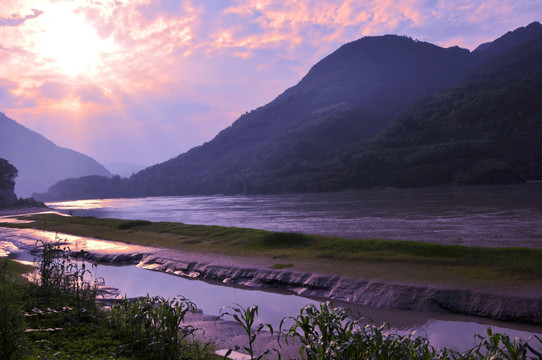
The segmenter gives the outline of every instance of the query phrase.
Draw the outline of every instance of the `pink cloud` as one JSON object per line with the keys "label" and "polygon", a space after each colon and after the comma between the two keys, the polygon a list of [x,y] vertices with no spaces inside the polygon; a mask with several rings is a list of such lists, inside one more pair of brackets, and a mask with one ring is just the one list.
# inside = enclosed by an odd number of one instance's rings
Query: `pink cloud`
{"label": "pink cloud", "polygon": [[30,19],[34,19],[44,13],[43,12],[35,9],[31,9],[32,13],[27,15],[23,16],[16,14],[12,14],[10,17],[6,18],[0,17],[0,26],[17,26],[21,24]]}
{"label": "pink cloud", "polygon": [[395,33],[447,46],[458,45],[470,48],[537,19],[542,10],[542,3],[526,0],[454,1],[428,0],[283,0],[226,0],[222,1],[192,0],[77,0],[1,0],[0,8],[0,110],[47,135],[61,145],[75,148],[106,161],[109,154],[116,161],[132,161],[134,157],[149,163],[163,160],[208,140],[243,113],[266,103],[300,79],[314,63],[343,44],[363,36]]}

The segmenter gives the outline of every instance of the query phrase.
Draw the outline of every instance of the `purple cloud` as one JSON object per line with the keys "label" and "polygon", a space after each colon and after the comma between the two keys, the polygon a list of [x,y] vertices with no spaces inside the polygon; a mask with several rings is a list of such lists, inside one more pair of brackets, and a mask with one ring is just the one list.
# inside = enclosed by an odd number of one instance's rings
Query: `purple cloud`
{"label": "purple cloud", "polygon": [[263,105],[300,80],[315,63],[345,43],[367,35],[400,34],[445,46],[457,45],[473,49],[480,43],[493,40],[506,32],[539,19],[542,9],[541,1],[522,0],[458,1],[420,0],[284,0],[135,0],[131,1],[103,0],[60,1],[56,0],[8,0],[0,13],[0,111],[49,137],[60,145],[74,148],[106,162],[114,161],[151,163],[165,160],[209,140],[243,113]]}
{"label": "purple cloud", "polygon": [[43,11],[40,11],[35,9],[31,9],[32,12],[33,13],[25,16],[13,15],[8,18],[1,18],[0,16],[0,26],[18,26],[30,19],[34,19],[43,14]]}

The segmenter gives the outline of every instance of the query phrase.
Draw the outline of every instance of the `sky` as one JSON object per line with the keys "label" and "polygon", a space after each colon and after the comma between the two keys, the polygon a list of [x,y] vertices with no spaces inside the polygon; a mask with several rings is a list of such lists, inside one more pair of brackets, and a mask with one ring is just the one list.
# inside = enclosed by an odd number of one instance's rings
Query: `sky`
{"label": "sky", "polygon": [[472,50],[481,43],[491,41],[509,31],[542,19],[542,0],[342,0],[0,0],[0,112],[48,138],[57,144],[87,154],[102,163],[124,162],[148,165],[165,161],[209,140],[244,113],[267,103],[300,80],[315,63],[344,44],[362,37],[389,34],[405,35],[445,47],[456,45]]}

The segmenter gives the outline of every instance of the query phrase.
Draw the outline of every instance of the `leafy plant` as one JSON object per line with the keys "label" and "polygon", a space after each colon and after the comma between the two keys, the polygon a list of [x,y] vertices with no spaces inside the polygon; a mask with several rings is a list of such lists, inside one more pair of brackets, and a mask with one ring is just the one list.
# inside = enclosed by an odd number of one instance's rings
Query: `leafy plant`
{"label": "leafy plant", "polygon": [[[258,360],[263,359],[265,355],[269,354],[272,350],[267,349],[261,354],[255,356],[254,345],[258,335],[267,327],[273,336],[273,327],[269,324],[261,323],[253,329],[255,319],[258,314],[258,306],[255,305],[245,308],[238,304],[234,306],[226,306],[221,309],[219,317],[232,316],[237,323],[241,325],[247,336],[248,342],[248,346],[243,346],[242,349],[248,352],[252,360]],[[237,346],[233,349],[231,349],[224,355],[224,359],[228,357],[234,349],[238,351],[242,347]],[[227,309],[233,310],[233,312],[228,311]]]}
{"label": "leafy plant", "polygon": [[[297,339],[301,344],[299,351],[301,358],[308,359],[329,359],[338,357],[350,343],[353,332],[359,320],[350,320],[352,313],[348,310],[340,307],[335,308],[331,302],[321,303],[318,308],[312,304],[305,305],[296,317],[289,317],[282,320],[280,324],[280,333],[284,338],[287,344],[290,338],[293,344]],[[283,326],[288,319],[294,320],[294,324],[288,328],[283,330]]]}
{"label": "leafy plant", "polygon": [[148,296],[131,301],[125,298],[112,307],[109,318],[110,324],[122,333],[127,341],[127,346],[136,351],[140,350],[144,352],[149,359],[179,359],[189,353],[193,359],[201,358],[206,351],[207,344],[203,347],[197,343],[187,341],[189,336],[193,336],[197,329],[190,325],[183,325],[187,313],[196,310],[196,304],[183,297],[177,297],[171,300],[160,297],[152,297]]}
{"label": "leafy plant", "polygon": [[[519,338],[512,339],[507,335],[493,332],[489,327],[486,332],[488,336],[476,335],[480,342],[474,348],[462,353],[452,350],[444,350],[438,359],[455,360],[491,360],[495,359],[512,360],[538,360],[542,359],[542,339],[534,335],[527,340]],[[530,343],[533,338],[537,340],[539,345],[538,350]]]}

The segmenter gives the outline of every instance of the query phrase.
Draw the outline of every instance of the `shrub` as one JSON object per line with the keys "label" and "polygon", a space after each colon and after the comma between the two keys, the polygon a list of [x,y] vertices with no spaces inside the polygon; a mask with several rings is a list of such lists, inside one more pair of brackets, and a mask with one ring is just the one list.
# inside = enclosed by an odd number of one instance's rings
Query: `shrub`
{"label": "shrub", "polygon": [[177,297],[171,300],[160,297],[152,297],[148,296],[131,301],[125,298],[112,307],[109,318],[109,322],[114,328],[122,333],[127,342],[126,346],[135,352],[142,351],[147,359],[179,359],[189,354],[191,359],[197,359],[203,357],[207,346],[200,347],[197,343],[188,341],[188,337],[193,335],[197,329],[190,325],[183,325],[187,313],[196,310],[196,305],[184,297]]}
{"label": "shrub", "polygon": [[0,267],[0,359],[18,359],[20,355],[24,341],[24,328],[23,324],[24,319],[21,306],[21,295],[15,283],[8,272],[7,267],[7,259],[4,259]]}

